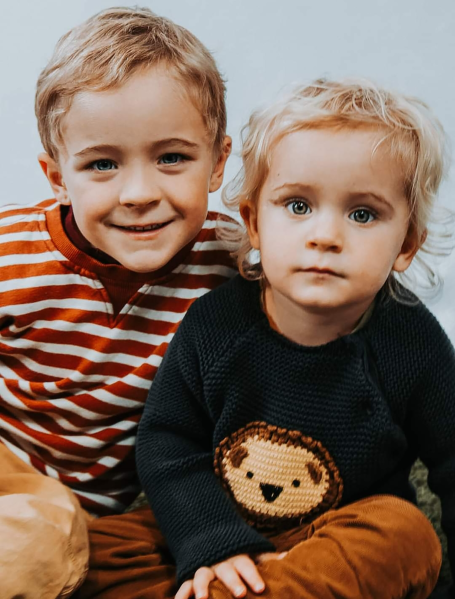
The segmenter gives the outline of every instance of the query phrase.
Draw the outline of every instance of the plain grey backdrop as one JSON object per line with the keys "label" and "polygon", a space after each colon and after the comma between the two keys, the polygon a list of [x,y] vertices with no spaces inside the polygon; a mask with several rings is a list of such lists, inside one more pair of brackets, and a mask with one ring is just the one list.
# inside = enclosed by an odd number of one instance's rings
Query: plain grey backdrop
{"label": "plain grey backdrop", "polygon": [[[263,0],[167,0],[146,1],[140,3],[190,29],[213,53],[220,69],[227,80],[228,130],[234,141],[234,155],[228,162],[225,182],[231,179],[239,168],[238,150],[240,129],[254,108],[273,99],[290,84],[324,76],[334,78],[362,75],[393,89],[420,97],[429,103],[442,122],[453,145],[455,134],[455,0]],[[74,0],[70,3],[59,0],[23,0],[19,2],[0,0],[0,72],[1,76],[0,107],[0,204],[36,202],[51,196],[50,187],[41,172],[36,157],[41,148],[34,116],[34,90],[37,77],[49,58],[59,37],[72,27],[102,9],[120,4],[107,0]],[[455,252],[438,267],[446,281],[442,296],[428,304],[455,343]],[[455,170],[452,166],[450,175],[441,192],[440,203],[455,210]],[[211,209],[222,209],[219,192],[210,198]]]}

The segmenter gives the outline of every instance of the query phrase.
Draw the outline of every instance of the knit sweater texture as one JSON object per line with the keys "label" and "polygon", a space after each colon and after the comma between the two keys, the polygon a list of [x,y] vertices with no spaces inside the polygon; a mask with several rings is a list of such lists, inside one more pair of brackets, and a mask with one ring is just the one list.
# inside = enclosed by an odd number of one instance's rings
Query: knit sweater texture
{"label": "knit sweater texture", "polygon": [[416,297],[413,306],[378,297],[371,318],[361,330],[318,347],[297,345],[272,329],[261,307],[259,284],[237,277],[194,303],[171,343],[151,389],[139,428],[137,457],[140,479],[177,564],[178,582],[190,578],[199,567],[212,564],[236,554],[274,550],[266,535],[310,521],[324,512],[374,494],[386,493],[415,501],[414,492],[408,481],[410,469],[418,455],[429,468],[429,486],[440,496],[452,570],[455,564],[455,356],[451,343],[433,315]]}

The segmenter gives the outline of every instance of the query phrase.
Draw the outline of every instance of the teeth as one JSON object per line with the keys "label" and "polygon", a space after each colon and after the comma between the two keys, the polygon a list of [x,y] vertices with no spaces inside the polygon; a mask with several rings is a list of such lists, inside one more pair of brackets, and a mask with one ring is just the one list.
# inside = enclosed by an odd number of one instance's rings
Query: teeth
{"label": "teeth", "polygon": [[143,227],[135,226],[137,227],[131,226],[133,227],[124,227],[128,230],[139,231],[146,231],[153,230],[159,228],[163,226],[162,224],[154,224],[156,225],[151,225]]}

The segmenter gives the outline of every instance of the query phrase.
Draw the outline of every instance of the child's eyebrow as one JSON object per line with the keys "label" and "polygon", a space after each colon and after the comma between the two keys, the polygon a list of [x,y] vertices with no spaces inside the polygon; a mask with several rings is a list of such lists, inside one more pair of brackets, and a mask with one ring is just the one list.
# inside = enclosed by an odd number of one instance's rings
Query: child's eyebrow
{"label": "child's eyebrow", "polygon": [[358,198],[360,199],[369,197],[374,199],[379,202],[385,204],[389,209],[393,209],[392,205],[385,197],[380,194],[369,191],[367,192],[362,192],[352,193],[352,198],[354,199]]}
{"label": "child's eyebrow", "polygon": [[199,144],[180,138],[165,138],[167,139],[160,140],[151,144],[151,146],[154,150],[158,150],[164,147],[172,145],[177,145],[182,146],[188,149],[199,149]]}
{"label": "child's eyebrow", "polygon": [[[150,144],[150,149],[154,151],[158,151],[163,148],[172,145],[178,145],[185,148],[194,150],[199,148],[199,144],[180,138],[168,138],[159,140]],[[120,148],[109,144],[99,144],[101,145],[89,146],[74,154],[75,157],[83,157],[88,154],[97,153],[104,153],[116,151],[118,152]]]}
{"label": "child's eyebrow", "polygon": [[118,148],[114,146],[107,144],[100,144],[102,145],[90,146],[85,148],[78,152],[73,155],[76,157],[82,157],[88,154],[97,153],[103,153],[110,152],[118,150]]}
{"label": "child's eyebrow", "polygon": [[310,184],[296,183],[290,183],[286,182],[281,185],[272,188],[271,191],[275,193],[283,190],[290,193],[303,193],[311,191],[316,190],[316,191],[320,189],[320,187],[316,185],[314,186]]}

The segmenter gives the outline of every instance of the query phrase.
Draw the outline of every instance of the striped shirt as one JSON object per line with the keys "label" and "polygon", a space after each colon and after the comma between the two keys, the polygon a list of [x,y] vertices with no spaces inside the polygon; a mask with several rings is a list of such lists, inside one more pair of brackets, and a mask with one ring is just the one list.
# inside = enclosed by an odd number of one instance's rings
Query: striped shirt
{"label": "striped shirt", "polygon": [[217,214],[209,212],[203,227],[179,265],[153,281],[149,275],[116,316],[102,280],[131,281],[138,275],[118,265],[102,264],[79,250],[70,242],[63,229],[59,205],[52,199],[39,204],[27,206],[4,206],[0,210],[0,439],[11,451],[40,472],[59,480],[71,488],[88,511],[98,515],[122,512],[139,492],[135,470],[134,449],[137,426],[149,388],[169,342],[190,305],[193,301],[235,274],[228,252],[223,249],[215,234]]}

